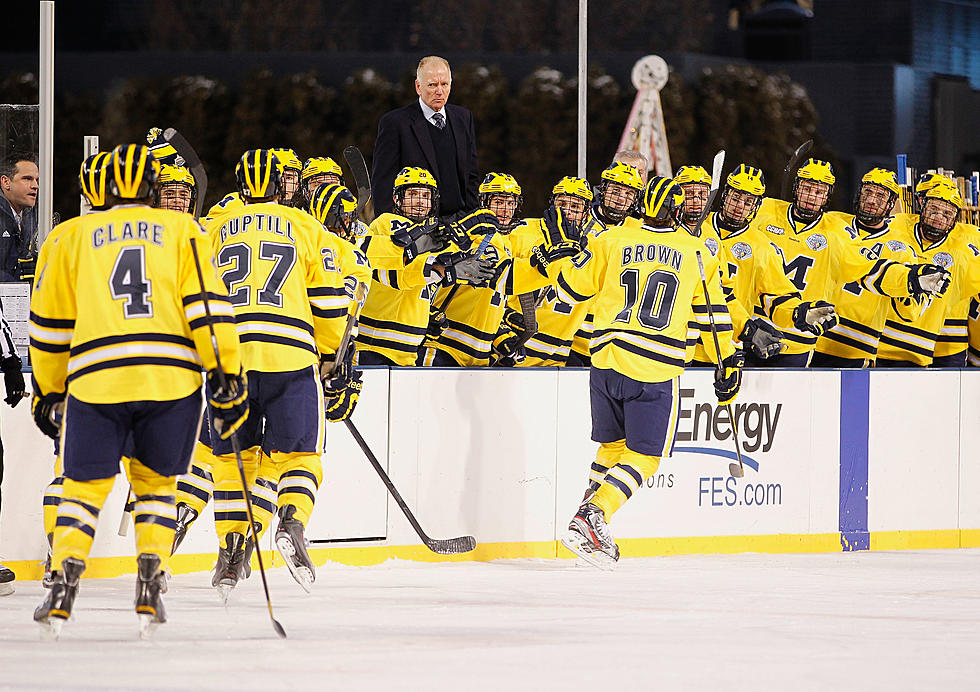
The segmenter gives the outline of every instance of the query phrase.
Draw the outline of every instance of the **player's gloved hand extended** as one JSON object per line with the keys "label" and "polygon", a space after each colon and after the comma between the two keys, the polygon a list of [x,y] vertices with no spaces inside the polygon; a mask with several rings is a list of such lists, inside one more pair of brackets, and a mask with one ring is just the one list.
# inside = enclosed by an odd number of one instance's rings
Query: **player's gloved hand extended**
{"label": "player's gloved hand extended", "polygon": [[506,306],[503,321],[502,328],[508,328],[512,331],[518,334],[524,333],[527,329],[524,316],[521,312]]}
{"label": "player's gloved hand extended", "polygon": [[532,253],[529,260],[532,266],[539,271],[542,276],[548,277],[547,270],[552,263],[564,258],[576,256],[581,251],[581,247],[577,241],[567,241],[551,245],[543,244],[533,248]]}
{"label": "player's gloved hand extended", "polygon": [[321,355],[320,366],[320,378],[325,391],[329,389],[339,391],[346,387],[348,382],[352,379],[354,371],[354,360],[356,349],[352,340],[348,345],[345,353],[338,362],[336,353]]}
{"label": "player's gloved hand extended", "polygon": [[924,294],[939,296],[944,294],[950,283],[950,274],[946,269],[934,264],[923,263],[910,266],[908,277],[908,292],[913,296]]}
{"label": "player's gloved hand extended", "polygon": [[391,240],[394,245],[404,248],[404,261],[406,265],[412,262],[415,258],[424,253],[440,251],[449,244],[436,234],[439,227],[439,222],[435,217],[431,217],[408,227],[400,229],[392,233]]}
{"label": "player's gloved hand extended", "polygon": [[33,283],[35,277],[36,267],[36,257],[31,256],[18,258],[17,265],[19,280]]}
{"label": "player's gloved hand extended", "polygon": [[740,387],[742,371],[744,364],[744,353],[737,349],[732,355],[722,361],[722,367],[715,370],[714,387],[716,396],[720,405],[728,405],[734,401]]}
{"label": "player's gloved hand extended", "polygon": [[571,242],[578,245],[582,236],[582,226],[568,219],[561,210],[551,205],[545,212],[542,219],[545,233],[545,246],[558,245]]}
{"label": "player's gloved hand extended", "polygon": [[44,395],[35,394],[32,401],[32,412],[35,423],[42,433],[51,438],[57,440],[59,436],[63,415],[65,393],[52,393]]}
{"label": "player's gloved hand extended", "polygon": [[209,393],[208,402],[210,408],[213,427],[221,439],[227,439],[243,425],[249,414],[247,380],[239,374],[225,374],[226,387],[221,388],[217,370],[210,370],[207,375],[207,389]]}
{"label": "player's gloved hand extended", "polygon": [[512,367],[524,361],[526,356],[522,340],[518,333],[508,327],[503,327],[494,338],[491,347],[491,352],[495,359],[493,363],[494,367]]}
{"label": "player's gloved hand extended", "polygon": [[487,209],[482,208],[469,212],[461,212],[444,218],[437,234],[447,242],[453,243],[462,250],[470,250],[475,243],[479,243],[486,235],[496,233],[499,229],[496,216]]}
{"label": "player's gloved hand extended", "polygon": [[782,341],[782,332],[758,317],[747,321],[740,337],[739,337],[745,347],[749,348],[757,358],[764,359],[777,355],[784,349],[785,345]]}
{"label": "player's gloved hand extended", "polygon": [[434,339],[438,339],[441,335],[448,323],[448,319],[444,311],[434,306],[430,306],[429,319],[427,326],[427,335]]}
{"label": "player's gloved hand extended", "polygon": [[443,267],[444,273],[442,284],[447,286],[457,283],[482,284],[492,279],[495,274],[495,262],[488,258],[480,258],[464,252],[454,252],[450,253],[444,253],[436,257],[435,263]]}
{"label": "player's gloved hand extended", "polygon": [[354,370],[351,377],[342,389],[324,389],[325,417],[328,422],[339,422],[348,419],[355,410],[363,384],[361,380],[363,374],[358,370]]}
{"label": "player's gloved hand extended", "polygon": [[794,309],[793,316],[794,326],[801,331],[808,331],[818,336],[822,336],[838,324],[838,318],[833,305],[825,301],[820,300],[812,302],[803,302]]}
{"label": "player's gloved hand extended", "polygon": [[4,401],[12,407],[15,407],[26,395],[26,385],[21,368],[21,361],[19,357],[14,354],[8,357],[0,360],[0,368],[3,372],[6,395]]}

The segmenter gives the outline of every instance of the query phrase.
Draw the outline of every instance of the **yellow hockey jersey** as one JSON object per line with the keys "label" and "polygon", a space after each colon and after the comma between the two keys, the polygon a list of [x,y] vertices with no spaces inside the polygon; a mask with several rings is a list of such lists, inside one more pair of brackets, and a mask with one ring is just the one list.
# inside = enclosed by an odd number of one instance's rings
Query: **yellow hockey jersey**
{"label": "yellow hockey jersey", "polygon": [[[851,241],[843,220],[838,216],[823,214],[808,224],[792,219],[790,203],[779,200],[772,200],[764,205],[750,226],[764,233],[780,257],[784,272],[805,301],[828,300],[841,283],[856,282],[865,290],[878,294],[899,297],[908,297],[908,267],[884,258],[872,260],[861,253],[861,249]],[[781,328],[788,354],[805,353],[813,349],[817,338],[814,334],[792,328]],[[755,314],[764,316],[763,307],[755,305]]]}
{"label": "yellow hockey jersey", "polygon": [[30,351],[37,384],[41,394],[65,392],[86,403],[120,403],[139,400],[165,401],[188,397],[201,387],[201,367],[211,370],[216,364],[191,244],[196,245],[223,368],[238,373],[241,364],[232,306],[209,258],[209,239],[191,215],[137,205],[127,205],[69,220],[55,229],[44,245],[42,262],[32,295],[30,321]]}
{"label": "yellow hockey jersey", "polygon": [[[710,333],[707,303],[709,299],[718,331],[722,359],[734,353],[731,320],[721,287],[717,260],[704,250],[703,242],[683,230],[644,227],[638,219],[628,218],[622,225],[613,227],[591,240],[588,247],[561,270],[555,280],[559,298],[569,303],[582,301],[594,296],[595,329],[591,344],[592,367],[614,370],[640,382],[664,382],[678,376],[685,368],[689,338],[697,339],[700,332]],[[704,294],[695,252],[700,252],[708,281],[708,297]],[[706,338],[710,358],[715,359],[713,340]]]}
{"label": "yellow hockey jersey", "polygon": [[[835,307],[839,323],[827,334],[818,338],[815,351],[842,358],[860,360],[875,360],[882,331],[889,313],[891,299],[864,289],[859,283],[853,282],[836,283],[827,298]],[[879,230],[867,229],[859,224],[853,214],[845,214],[841,212],[828,212],[829,216],[836,217],[845,224],[845,229],[862,254],[870,260],[886,259],[904,263],[914,263],[916,259],[915,253],[902,238],[907,238],[904,219],[887,218],[883,228]],[[896,300],[896,307],[906,319],[915,319],[921,311],[921,304],[910,302],[901,303]]]}
{"label": "yellow hockey jersey", "polygon": [[201,223],[206,223],[215,218],[225,213],[242,209],[245,205],[239,192],[231,192],[226,195],[209,209],[205,218]]}
{"label": "yellow hockey jersey", "polygon": [[412,222],[400,215],[385,213],[378,217],[371,225],[369,234],[361,239],[360,248],[372,265],[372,281],[371,288],[360,315],[356,342],[358,350],[377,352],[399,365],[415,365],[418,350],[426,335],[431,297],[439,277],[426,269],[432,253],[423,253],[406,266],[404,262],[404,249],[391,242],[391,234],[401,226],[408,227]]}
{"label": "yellow hockey jersey", "polygon": [[[934,353],[934,358],[947,357],[959,354],[968,349],[968,323],[971,300],[965,299],[954,305],[950,304],[947,309],[943,324],[935,346]],[[980,229],[975,225],[961,222],[956,224],[952,232],[957,234],[962,245],[976,256],[980,256]]]}
{"label": "yellow hockey jersey", "polygon": [[273,203],[266,202],[246,205],[223,214],[209,223],[214,260],[235,311],[245,371],[287,372],[300,370],[318,363],[321,355],[335,352],[345,327],[350,304],[341,272],[327,270],[325,249],[335,249],[334,240],[313,217],[301,210]]}
{"label": "yellow hockey jersey", "polygon": [[971,367],[980,367],[980,302],[976,297],[970,301],[970,305],[968,317],[968,353],[967,364]]}

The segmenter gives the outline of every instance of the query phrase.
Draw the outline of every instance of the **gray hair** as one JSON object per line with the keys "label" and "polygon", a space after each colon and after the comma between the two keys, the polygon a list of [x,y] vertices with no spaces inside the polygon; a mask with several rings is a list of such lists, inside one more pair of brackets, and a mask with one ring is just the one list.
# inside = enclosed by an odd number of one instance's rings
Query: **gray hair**
{"label": "gray hair", "polygon": [[421,85],[422,81],[422,72],[424,68],[430,65],[440,65],[445,66],[450,75],[450,83],[452,78],[450,65],[446,59],[436,55],[423,57],[419,62],[416,73],[416,79]]}

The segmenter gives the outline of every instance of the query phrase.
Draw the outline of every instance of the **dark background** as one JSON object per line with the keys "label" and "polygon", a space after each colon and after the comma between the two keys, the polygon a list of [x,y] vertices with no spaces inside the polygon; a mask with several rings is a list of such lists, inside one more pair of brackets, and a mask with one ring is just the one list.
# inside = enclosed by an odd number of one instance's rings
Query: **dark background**
{"label": "dark background", "polygon": [[[511,171],[526,189],[525,214],[539,214],[554,181],[576,169],[576,90],[577,4],[574,0],[438,2],[434,0],[353,1],[110,0],[56,3],[55,208],[64,216],[77,214],[76,177],[84,134],[99,134],[103,149],[122,141],[141,141],[150,125],[177,127],[195,145],[210,173],[209,205],[233,187],[233,166],[242,151],[259,146],[293,146],[301,156],[330,155],[339,160],[343,146],[356,143],[369,159],[381,113],[414,100],[414,66],[423,54],[441,54],[453,64],[452,102],[471,108],[476,117],[481,169]],[[855,180],[873,165],[895,166],[895,153],[909,153],[910,165],[922,168],[941,166],[963,173],[980,167],[980,146],[974,136],[980,120],[980,3],[957,0],[818,0],[814,2],[605,0],[589,4],[589,178],[595,180],[615,151],[635,95],[628,73],[642,55],[660,53],[672,67],[671,79],[662,93],[672,164],[708,163],[718,148],[728,151],[726,171],[743,161],[762,167],[775,194],[786,158],[805,138],[815,138],[815,153],[834,162],[840,182],[831,206],[847,208]],[[37,5],[24,3],[2,9],[6,28],[0,60],[0,103],[37,103]]]}

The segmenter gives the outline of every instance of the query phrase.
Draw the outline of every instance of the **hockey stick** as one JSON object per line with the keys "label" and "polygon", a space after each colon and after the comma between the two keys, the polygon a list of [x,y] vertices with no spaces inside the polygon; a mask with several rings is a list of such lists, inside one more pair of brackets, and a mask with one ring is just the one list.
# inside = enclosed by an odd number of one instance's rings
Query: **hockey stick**
{"label": "hockey stick", "polygon": [[788,196],[790,195],[792,178],[802,159],[808,155],[812,148],[813,142],[811,138],[799,146],[789,160],[784,168],[781,191],[781,199],[788,201]]}
{"label": "hockey stick", "polygon": [[[719,339],[715,322],[703,264],[700,251],[696,251],[696,256],[703,288],[709,321],[714,343],[716,356],[718,362],[717,372],[720,378],[724,376],[724,367],[721,356]],[[737,427],[731,404],[725,404],[730,419],[738,463],[729,463],[729,470],[732,477],[739,478],[744,477],[744,468],[741,453]]]}
{"label": "hockey stick", "polygon": [[370,224],[373,220],[373,213],[366,212],[366,206],[372,197],[370,175],[364,158],[358,147],[350,145],[343,150],[343,155],[353,174],[357,191],[357,215],[365,222]]}
{"label": "hockey stick", "polygon": [[[282,626],[276,619],[274,615],[261,553],[261,548],[257,534],[250,492],[246,478],[237,434],[231,433],[230,438],[245,499],[248,519],[258,561],[264,591],[270,618],[277,634],[282,638],[286,638],[286,634]],[[193,236],[190,240],[192,253],[201,291],[201,296],[205,310],[207,322],[210,334],[210,338],[216,361],[216,368],[219,384],[222,389],[227,389],[227,379],[222,365],[211,313],[196,243]]]}
{"label": "hockey stick", "polygon": [[127,500],[124,504],[120,519],[119,529],[118,527],[117,535],[121,537],[127,537],[129,529],[131,514],[134,508],[134,501],[132,487],[130,484],[127,496]]}
{"label": "hockey stick", "polygon": [[208,178],[204,167],[197,153],[185,138],[174,128],[167,128],[163,134],[164,139],[173,146],[177,152],[185,161],[186,165],[193,175],[197,186],[197,192],[196,207],[193,214],[199,218],[202,214],[204,200],[208,186]]}

